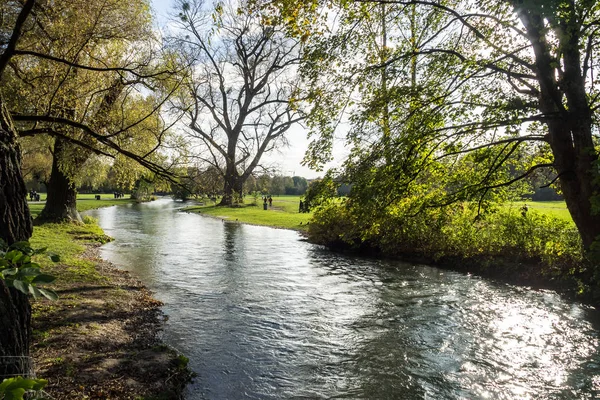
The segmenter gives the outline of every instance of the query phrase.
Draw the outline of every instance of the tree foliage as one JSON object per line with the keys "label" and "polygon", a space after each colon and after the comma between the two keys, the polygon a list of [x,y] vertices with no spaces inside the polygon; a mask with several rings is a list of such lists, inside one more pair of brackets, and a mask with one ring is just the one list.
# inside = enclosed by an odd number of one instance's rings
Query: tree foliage
{"label": "tree foliage", "polygon": [[[46,182],[48,187],[48,200],[40,217],[51,220],[78,217],[75,207],[76,183],[82,179],[81,173],[88,159],[94,154],[115,157],[122,149],[152,168],[158,164],[151,154],[163,140],[166,125],[157,112],[168,95],[171,76],[164,64],[166,59],[157,52],[157,43],[152,32],[149,4],[144,0],[124,3],[119,1],[89,2],[70,0],[59,4],[40,2],[36,3],[35,19],[31,19],[19,42],[4,78],[3,95],[9,103],[20,136],[50,135],[55,138],[52,148],[53,167]],[[140,168],[130,165],[130,169],[135,170]]]}
{"label": "tree foliage", "polygon": [[545,184],[558,185],[587,249],[600,233],[600,219],[597,205],[598,181],[597,126],[598,93],[596,82],[598,62],[593,56],[598,43],[600,8],[595,1],[457,1],[312,1],[299,3],[280,0],[256,3],[306,41],[307,50],[302,71],[310,90],[310,99],[316,110],[311,121],[314,138],[307,157],[308,164],[320,165],[330,157],[333,135],[340,121],[346,121],[350,127],[346,140],[353,150],[337,181],[352,183],[352,197],[369,211],[383,216],[396,205],[403,204],[414,212],[466,199],[484,206],[518,191],[513,187],[525,178],[541,173],[549,177]]}

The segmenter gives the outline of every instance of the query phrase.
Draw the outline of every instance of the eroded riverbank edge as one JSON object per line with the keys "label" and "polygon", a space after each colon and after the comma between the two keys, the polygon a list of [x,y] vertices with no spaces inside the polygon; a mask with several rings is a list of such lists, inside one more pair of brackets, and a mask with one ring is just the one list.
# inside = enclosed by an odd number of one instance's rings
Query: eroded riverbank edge
{"label": "eroded riverbank edge", "polygon": [[59,281],[55,287],[60,297],[60,301],[38,301],[33,304],[33,342],[31,351],[37,376],[47,379],[49,383],[45,390],[54,399],[178,399],[191,376],[187,366],[187,359],[162,342],[160,335],[165,319],[161,309],[162,303],[153,298],[149,290],[128,272],[119,269],[99,256],[100,243],[88,243],[80,259],[91,261],[101,278],[99,282],[88,283]]}

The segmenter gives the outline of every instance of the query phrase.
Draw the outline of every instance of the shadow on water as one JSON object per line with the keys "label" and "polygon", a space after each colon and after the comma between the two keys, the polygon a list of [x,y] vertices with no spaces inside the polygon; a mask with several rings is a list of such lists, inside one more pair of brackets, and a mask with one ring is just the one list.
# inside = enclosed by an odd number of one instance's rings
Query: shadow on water
{"label": "shadow on water", "polygon": [[191,399],[371,398],[418,399],[492,398],[497,399],[591,399],[600,386],[600,356],[598,350],[598,312],[563,299],[554,292],[528,290],[426,266],[342,256],[304,242],[296,232],[244,225],[177,212],[177,204],[166,200],[145,205],[96,210],[92,213],[115,240],[103,248],[103,256],[138,275],[165,304],[164,310],[169,317],[164,339],[185,353],[198,377],[186,396]]}

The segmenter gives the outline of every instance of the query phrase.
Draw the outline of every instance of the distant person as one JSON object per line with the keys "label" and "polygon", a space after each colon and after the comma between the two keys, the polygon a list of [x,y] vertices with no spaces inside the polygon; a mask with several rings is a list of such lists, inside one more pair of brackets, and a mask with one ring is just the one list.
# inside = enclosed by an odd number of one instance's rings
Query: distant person
{"label": "distant person", "polygon": [[273,202],[271,195],[269,195],[268,198],[269,206],[272,207],[272,200]]}
{"label": "distant person", "polygon": [[300,200],[299,205],[299,213],[303,213],[303,211],[304,205],[302,200]]}
{"label": "distant person", "polygon": [[524,218],[526,216],[528,211],[528,207],[526,203],[525,203],[521,209],[521,213]]}

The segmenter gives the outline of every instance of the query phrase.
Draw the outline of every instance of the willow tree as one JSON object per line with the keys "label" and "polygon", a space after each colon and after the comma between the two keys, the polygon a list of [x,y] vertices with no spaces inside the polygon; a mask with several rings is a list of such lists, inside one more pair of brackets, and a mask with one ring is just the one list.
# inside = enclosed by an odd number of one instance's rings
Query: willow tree
{"label": "willow tree", "polygon": [[[420,109],[427,109],[429,117],[435,117],[435,124],[423,124],[409,145],[399,141],[398,152],[420,156],[423,161],[415,164],[406,159],[393,165],[404,168],[387,181],[388,193],[398,193],[396,183],[418,183],[430,176],[440,179],[439,184],[430,186],[438,193],[427,206],[443,204],[459,199],[481,199],[494,191],[508,187],[534,174],[545,171],[552,175],[547,184],[559,185],[585,248],[589,249],[600,234],[598,161],[596,125],[599,96],[594,80],[598,72],[598,60],[592,55],[597,51],[600,17],[600,4],[591,0],[447,1],[372,1],[294,2],[285,0],[257,2],[257,4],[289,25],[289,30],[319,44],[322,34],[315,34],[328,19],[320,17],[330,9],[345,12],[359,4],[363,7],[385,3],[387,7],[395,7],[408,16],[414,6],[447,22],[428,31],[426,40],[411,48],[400,44],[383,64],[379,62],[375,53],[357,55],[372,58],[372,71],[398,69],[408,76],[407,60],[418,58],[417,66],[433,62],[427,73],[439,83],[424,93],[423,101],[399,121],[408,126]],[[307,63],[307,73],[317,74],[338,60],[323,54],[324,63]],[[328,149],[328,130],[314,144],[317,162]],[[365,16],[362,12],[347,13],[348,27]],[[337,106],[330,112],[326,108],[323,118],[334,115],[345,104],[333,103]],[[349,42],[344,44],[350,54],[353,44]],[[411,108],[397,103],[398,108]],[[396,179],[401,174],[409,179]]]}
{"label": "willow tree", "polygon": [[202,1],[180,2],[179,37],[173,40],[192,65],[187,100],[179,106],[187,110],[189,134],[192,139],[201,143],[196,153],[197,160],[217,168],[222,174],[224,182],[222,205],[230,204],[241,197],[244,183],[258,166],[263,155],[272,151],[286,143],[285,136],[290,127],[305,118],[294,105],[294,95],[296,91],[295,72],[299,59],[299,42],[286,36],[281,27],[265,24],[260,15],[250,11],[243,1],[219,4],[215,10],[207,13],[206,7]]}
{"label": "willow tree", "polygon": [[[53,53],[54,46],[61,47],[55,43],[49,43],[48,47],[35,51],[25,50],[20,47],[21,41],[37,29],[44,29],[44,13],[51,12],[52,6],[61,6],[54,2],[46,2],[41,0],[13,1],[8,0],[0,5],[1,18],[0,23],[0,85],[4,90],[0,94],[0,239],[9,244],[28,240],[32,233],[32,222],[26,200],[26,191],[21,168],[21,149],[19,143],[19,134],[45,133],[64,138],[83,147],[111,156],[111,152],[119,152],[135,160],[144,166],[168,177],[169,173],[149,159],[146,154],[138,154],[120,146],[114,134],[123,130],[126,126],[119,125],[115,131],[97,130],[92,126],[87,125],[84,120],[77,120],[56,112],[56,108],[49,108],[45,113],[35,114],[35,108],[28,109],[26,113],[12,113],[7,107],[4,94],[18,89],[10,86],[15,80],[9,77],[9,67],[15,73],[20,72],[15,66],[19,58],[26,57],[28,61],[28,66],[49,60],[81,70],[101,72],[118,71],[125,74],[132,70],[126,67],[105,65],[101,67],[81,63],[76,59],[65,59]],[[31,310],[28,299],[24,294],[12,288],[7,287],[3,279],[0,279],[0,357],[3,361],[27,358],[29,354],[29,342],[31,330]],[[29,373],[28,363],[3,364],[2,375],[24,375]],[[81,138],[64,134],[62,127],[67,126],[83,134]],[[19,127],[15,127],[15,122],[19,122]],[[93,147],[87,139],[92,139]],[[103,54],[98,54],[99,61]]]}
{"label": "willow tree", "polygon": [[[36,28],[28,30],[22,37],[6,79],[11,83],[4,88],[5,98],[10,104],[12,112],[22,115],[50,115],[80,122],[99,132],[110,132],[113,139],[119,134],[126,134],[137,125],[129,117],[132,102],[146,103],[138,91],[141,86],[151,84],[156,87],[153,71],[157,64],[154,60],[149,4],[144,0],[123,3],[115,0],[99,2],[70,0],[61,3],[44,5],[44,12],[36,15]],[[95,150],[93,140],[76,128],[63,126],[49,132],[55,137],[52,151],[53,165],[47,186],[48,197],[39,219],[54,221],[69,219],[80,220],[76,207],[76,180],[78,171]],[[40,120],[18,125],[21,136],[42,134],[45,124]],[[148,109],[147,118],[155,114],[155,106]],[[83,145],[75,144],[70,139],[78,140]]]}

